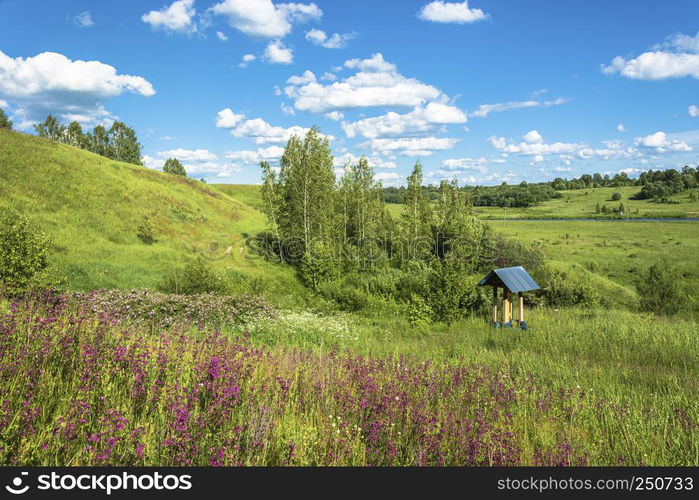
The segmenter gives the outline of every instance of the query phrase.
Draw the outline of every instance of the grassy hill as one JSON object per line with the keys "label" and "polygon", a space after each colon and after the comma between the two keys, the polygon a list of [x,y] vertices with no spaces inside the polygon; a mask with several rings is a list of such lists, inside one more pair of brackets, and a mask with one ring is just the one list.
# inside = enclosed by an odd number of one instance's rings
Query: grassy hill
{"label": "grassy hill", "polygon": [[[216,267],[243,282],[258,278],[288,294],[289,290],[302,291],[290,269],[263,261],[246,251],[243,244],[246,235],[253,235],[265,228],[265,218],[259,211],[229,196],[226,192],[197,181],[166,174],[138,166],[114,161],[86,151],[21,133],[0,129],[0,208],[13,208],[27,215],[52,238],[52,272],[70,289],[154,287],[174,268],[181,266],[188,259],[202,252],[212,258]],[[155,243],[146,245],[138,236],[139,227],[147,219],[152,224]]]}

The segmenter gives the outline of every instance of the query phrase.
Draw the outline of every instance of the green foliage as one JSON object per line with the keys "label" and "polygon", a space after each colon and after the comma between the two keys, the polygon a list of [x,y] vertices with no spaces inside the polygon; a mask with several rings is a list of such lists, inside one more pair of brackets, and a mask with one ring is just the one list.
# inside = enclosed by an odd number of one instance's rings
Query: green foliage
{"label": "green foliage", "polygon": [[206,294],[225,295],[229,290],[229,285],[219,273],[215,271],[209,262],[202,257],[198,257],[189,261],[182,269],[176,270],[165,279],[160,286],[161,292],[187,295]]}
{"label": "green foliage", "polygon": [[545,304],[554,307],[563,307],[578,306],[588,308],[594,308],[602,305],[602,296],[590,283],[577,279],[571,274],[544,264],[539,269],[538,276],[540,285],[542,289],[538,291],[538,295],[544,298]]}
{"label": "green foliage", "polygon": [[433,261],[432,268],[428,281],[428,293],[423,297],[429,306],[433,321],[449,323],[473,314],[484,314],[487,304],[486,291],[476,286],[477,278],[473,276],[465,274],[457,262],[449,259],[445,261]]}
{"label": "green foliage", "polygon": [[188,176],[187,175],[186,171],[181,163],[178,159],[174,158],[168,158],[165,162],[163,166],[163,172],[184,177]]}
{"label": "green foliage", "polygon": [[419,295],[413,294],[408,304],[407,315],[407,319],[410,324],[417,327],[422,326],[426,326],[430,324],[434,314],[429,304]]}
{"label": "green foliage", "polygon": [[47,138],[53,140],[61,140],[65,131],[65,127],[52,115],[50,113],[44,121],[34,125],[34,128],[38,135],[43,138]]}
{"label": "green foliage", "polygon": [[617,192],[614,192],[612,195],[611,200],[613,201],[617,201],[621,200],[622,196],[621,193]]}
{"label": "green foliage", "polygon": [[651,265],[637,285],[637,289],[639,297],[639,303],[641,310],[658,314],[672,315],[682,310],[687,304],[687,294],[682,285],[682,277],[677,269],[665,261],[661,261]]}
{"label": "green foliage", "polygon": [[540,248],[527,245],[520,241],[510,238],[506,238],[501,235],[495,236],[493,245],[494,251],[494,258],[493,267],[498,268],[521,266],[531,272],[540,266],[544,260],[544,255]]}
{"label": "green foliage", "polygon": [[84,148],[86,144],[86,139],[83,133],[81,125],[76,121],[74,121],[69,124],[61,138],[61,142],[79,148]]}
{"label": "green foliage", "polygon": [[142,221],[138,224],[137,229],[137,235],[140,240],[145,244],[150,245],[155,242],[154,231],[154,226],[149,217],[143,217]]}
{"label": "green foliage", "polygon": [[116,160],[138,165],[142,165],[141,156],[141,146],[137,139],[135,131],[120,121],[115,121],[110,128],[108,132],[109,140],[109,150],[111,154],[110,158]]}
{"label": "green foliage", "polygon": [[346,311],[353,312],[359,311],[365,308],[368,303],[368,298],[367,293],[344,280],[339,282],[338,281],[326,282],[319,285],[318,290],[321,295],[336,302],[341,309]]}
{"label": "green foliage", "polygon": [[299,276],[303,282],[314,289],[316,289],[320,283],[334,278],[338,271],[336,258],[330,245],[323,241],[313,241],[303,257],[298,268]]}
{"label": "green foliage", "polygon": [[48,264],[49,242],[44,233],[35,226],[25,217],[11,210],[0,210],[0,294],[5,294],[11,297],[20,295],[41,282],[44,277]]}
{"label": "green foliage", "polygon": [[11,129],[12,129],[13,124],[2,108],[0,108],[0,128]]}

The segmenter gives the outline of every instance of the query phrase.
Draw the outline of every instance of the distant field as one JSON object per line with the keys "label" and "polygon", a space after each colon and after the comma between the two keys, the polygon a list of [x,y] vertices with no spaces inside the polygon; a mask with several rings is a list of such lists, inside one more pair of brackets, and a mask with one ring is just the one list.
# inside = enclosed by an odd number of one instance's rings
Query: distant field
{"label": "distant field", "polygon": [[[636,200],[630,199],[641,189],[637,187],[627,187],[623,188],[601,188],[581,190],[561,191],[563,198],[549,200],[533,207],[525,208],[474,207],[476,211],[483,219],[538,218],[592,218],[605,216],[594,211],[597,203],[601,206],[606,205],[610,208],[617,208],[620,203],[624,203],[625,211],[624,217],[635,218],[694,218],[699,217],[699,201],[692,202],[689,198],[689,192],[680,193],[671,197],[672,202],[677,200],[680,204],[656,203],[651,200]],[[402,205],[396,204],[387,204],[392,215],[399,214],[402,209]],[[620,201],[612,201],[611,196],[618,191],[622,197]]]}

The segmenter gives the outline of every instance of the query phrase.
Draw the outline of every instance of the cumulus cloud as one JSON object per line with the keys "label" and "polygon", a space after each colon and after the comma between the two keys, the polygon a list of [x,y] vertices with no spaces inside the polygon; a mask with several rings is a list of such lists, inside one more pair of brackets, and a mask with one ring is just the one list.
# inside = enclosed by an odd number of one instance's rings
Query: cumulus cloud
{"label": "cumulus cloud", "polygon": [[217,156],[209,150],[203,149],[190,150],[188,149],[178,148],[169,150],[156,152],[160,158],[176,158],[183,162],[208,161],[217,159]]}
{"label": "cumulus cloud", "polygon": [[281,40],[276,40],[269,43],[266,48],[264,55],[264,59],[268,62],[274,64],[291,64],[293,61],[293,49],[287,48]]}
{"label": "cumulus cloud", "polygon": [[426,5],[419,11],[418,16],[421,19],[434,22],[463,24],[470,23],[485,19],[487,16],[481,9],[473,8],[469,8],[468,1],[460,2],[446,2],[439,0],[430,3]]}
{"label": "cumulus cloud", "polygon": [[358,72],[342,80],[325,85],[314,80],[303,84],[291,84],[285,88],[286,95],[294,101],[294,105],[297,110],[319,113],[367,107],[415,107],[436,99],[442,95],[437,88],[414,79],[406,77],[398,73],[395,65],[384,60],[382,54],[378,53],[367,59],[353,59],[345,62],[345,67],[358,70]]}
{"label": "cumulus cloud", "polygon": [[679,140],[669,140],[666,133],[662,131],[659,131],[643,137],[639,137],[634,140],[636,144],[641,147],[651,149],[658,153],[675,152],[688,152],[693,150],[686,142]]}
{"label": "cumulus cloud", "polygon": [[240,62],[239,67],[243,68],[247,67],[250,63],[256,60],[256,56],[252,54],[244,54],[241,59],[241,64]]}
{"label": "cumulus cloud", "polygon": [[[216,123],[218,128],[228,128],[233,137],[252,139],[256,144],[281,143],[287,142],[290,137],[294,135],[302,137],[311,129],[298,126],[294,126],[286,128],[271,125],[261,118],[245,119],[245,115],[241,114],[235,114],[230,108],[226,108],[218,113]],[[321,134],[321,136],[333,140],[334,136]]]}
{"label": "cumulus cloud", "polygon": [[85,11],[75,16],[74,21],[78,26],[83,27],[91,27],[95,24],[92,18],[90,11]]}
{"label": "cumulus cloud", "polygon": [[468,114],[469,117],[475,117],[486,118],[490,113],[497,112],[501,112],[514,109],[538,107],[548,107],[560,105],[566,103],[568,99],[562,98],[556,98],[558,99],[547,101],[533,100],[519,101],[513,101],[502,103],[486,104],[480,105],[478,109]]}
{"label": "cumulus cloud", "polygon": [[225,16],[230,26],[249,36],[257,38],[282,38],[291,32],[294,23],[302,23],[314,20],[319,20],[322,16],[322,10],[314,3],[307,4],[295,3],[274,4],[271,0],[225,0],[214,5],[210,10],[215,14]]}
{"label": "cumulus cloud", "polygon": [[353,138],[359,135],[371,139],[382,137],[395,137],[405,135],[414,135],[434,132],[439,125],[464,123],[468,120],[466,114],[457,107],[437,102],[432,102],[424,106],[419,106],[409,113],[403,114],[392,112],[377,117],[369,118],[350,123],[343,122],[342,127],[348,137]]}
{"label": "cumulus cloud", "polygon": [[343,34],[335,33],[329,36],[324,31],[317,29],[311,29],[306,33],[305,38],[312,43],[325,48],[334,49],[338,49],[346,47],[349,41],[355,37],[355,33],[349,33]]}
{"label": "cumulus cloud", "polygon": [[225,108],[217,113],[216,123],[216,127],[221,128],[232,128],[236,126],[241,120],[245,118],[245,114],[236,114],[229,108]]}
{"label": "cumulus cloud", "polygon": [[688,113],[690,117],[695,117],[699,116],[699,107],[698,107],[695,105],[690,105],[688,109]]}
{"label": "cumulus cloud", "polygon": [[102,101],[125,93],[133,93],[148,97],[156,94],[153,86],[144,77],[118,74],[114,67],[98,61],[73,61],[61,54],[52,52],[43,52],[33,57],[21,58],[13,58],[0,51],[0,96],[16,106],[15,114],[23,118],[23,123],[28,126],[34,120],[43,119],[49,113],[55,114],[66,120],[75,119],[85,124],[114,120],[109,112],[105,110]]}
{"label": "cumulus cloud", "polygon": [[672,78],[680,78],[690,76],[699,80],[699,32],[693,37],[682,34],[677,34],[669,38],[667,42],[656,46],[655,50],[643,53],[636,57],[629,59],[619,56],[615,57],[609,65],[602,65],[602,71],[606,74],[619,74],[627,78],[643,80],[660,80]]}
{"label": "cumulus cloud", "polygon": [[619,132],[625,132],[626,130],[624,124],[621,124],[621,123],[617,125],[616,130]]}
{"label": "cumulus cloud", "polygon": [[284,152],[284,148],[277,146],[271,146],[266,148],[259,148],[256,150],[249,150],[231,151],[226,153],[225,157],[232,160],[241,162],[245,164],[257,164],[262,161],[274,162],[278,162]]}
{"label": "cumulus cloud", "polygon": [[442,150],[448,150],[453,148],[460,139],[454,138],[423,137],[419,138],[373,139],[361,145],[367,147],[376,152],[384,155],[394,153],[406,156],[431,156],[435,151]]}
{"label": "cumulus cloud", "polygon": [[536,155],[558,154],[565,153],[575,153],[584,147],[584,145],[575,143],[567,143],[559,142],[548,144],[544,142],[540,134],[537,131],[533,130],[523,136],[523,141],[518,144],[503,137],[494,137],[488,138],[491,146],[500,151],[507,154]]}
{"label": "cumulus cloud", "polygon": [[335,121],[339,121],[343,119],[345,115],[341,112],[337,111],[333,111],[325,114],[326,117],[330,119]]}
{"label": "cumulus cloud", "polygon": [[178,0],[167,6],[164,7],[159,10],[153,10],[145,14],[141,17],[142,21],[148,24],[155,29],[161,29],[167,31],[189,34],[197,31],[197,27],[194,18],[196,11],[194,7],[194,0]]}
{"label": "cumulus cloud", "polygon": [[228,37],[222,32],[217,30],[216,35],[219,40],[224,42],[228,40]]}

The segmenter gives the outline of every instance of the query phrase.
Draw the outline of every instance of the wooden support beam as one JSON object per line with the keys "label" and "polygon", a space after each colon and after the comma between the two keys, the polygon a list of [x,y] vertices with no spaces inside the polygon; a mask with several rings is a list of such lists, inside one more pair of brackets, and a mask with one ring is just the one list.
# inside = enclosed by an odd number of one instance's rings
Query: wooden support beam
{"label": "wooden support beam", "polygon": [[524,297],[520,292],[519,297],[519,305],[518,309],[519,315],[519,323],[523,323],[524,321]]}
{"label": "wooden support beam", "polygon": [[497,287],[493,287],[493,305],[492,303],[493,311],[493,323],[497,323],[498,319],[498,307],[497,302],[498,296]]}
{"label": "wooden support beam", "polygon": [[511,321],[511,317],[510,298],[511,294],[508,290],[504,290],[503,299],[503,325]]}

